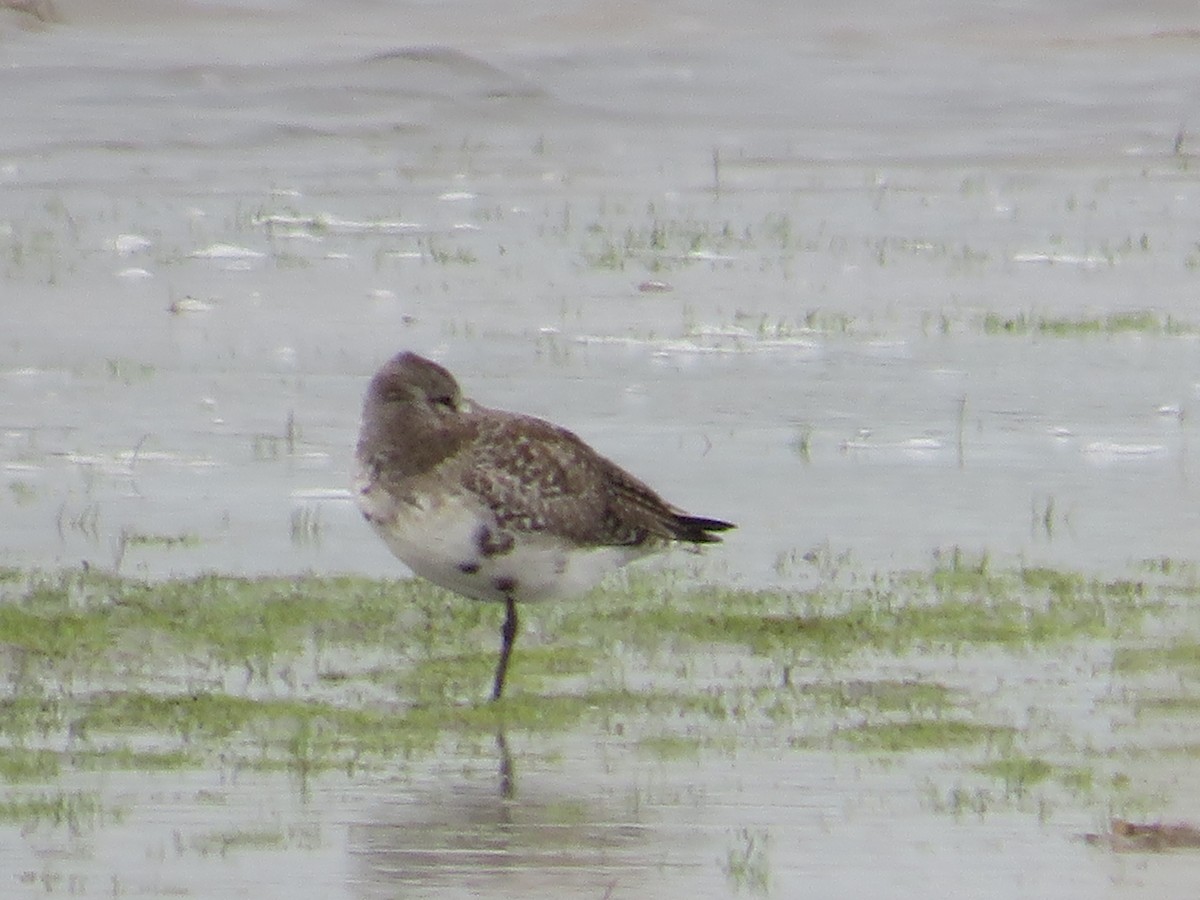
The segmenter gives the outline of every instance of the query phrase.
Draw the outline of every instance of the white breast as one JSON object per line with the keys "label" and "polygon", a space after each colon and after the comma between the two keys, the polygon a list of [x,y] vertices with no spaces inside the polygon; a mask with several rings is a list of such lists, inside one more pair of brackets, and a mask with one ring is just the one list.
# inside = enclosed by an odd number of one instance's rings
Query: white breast
{"label": "white breast", "polygon": [[416,574],[464,596],[480,600],[503,601],[509,594],[520,603],[570,596],[590,589],[608,573],[643,554],[635,548],[621,547],[579,548],[549,536],[517,534],[510,550],[486,556],[481,550],[479,536],[484,529],[498,531],[494,515],[468,495],[456,494],[438,498],[426,496],[403,502],[367,482],[360,482],[356,494],[361,510],[391,551]]}

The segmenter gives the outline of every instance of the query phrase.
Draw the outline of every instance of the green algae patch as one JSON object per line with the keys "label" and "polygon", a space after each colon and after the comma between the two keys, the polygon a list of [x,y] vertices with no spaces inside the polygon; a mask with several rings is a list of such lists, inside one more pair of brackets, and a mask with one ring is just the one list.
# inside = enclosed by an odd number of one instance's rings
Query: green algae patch
{"label": "green algae patch", "polygon": [[988,335],[1033,335],[1054,338],[1075,338],[1135,334],[1161,336],[1195,335],[1197,328],[1193,323],[1145,309],[1116,312],[1102,316],[1060,317],[1039,315],[1029,312],[1007,315],[991,312],[985,314],[982,321],[982,330]]}
{"label": "green algae patch", "polygon": [[703,748],[703,744],[699,739],[673,734],[662,734],[660,735],[649,735],[640,739],[637,746],[640,752],[664,761],[674,761],[690,759],[698,756]]}
{"label": "green algae patch", "polygon": [[0,644],[54,662],[75,658],[86,658],[98,656],[111,644],[114,637],[109,617],[102,612],[92,611],[77,611],[69,607],[64,598],[43,590],[38,590],[27,597],[24,602],[0,604]]}
{"label": "green algae patch", "polygon": [[696,644],[738,644],[759,655],[785,650],[824,660],[842,659],[866,649],[895,653],[939,647],[957,649],[968,645],[995,644],[1015,648],[1107,635],[1132,623],[1142,612],[1145,587],[1135,582],[1106,582],[1043,569],[1030,569],[996,574],[975,569],[938,567],[927,573],[904,573],[856,588],[840,588],[789,597],[769,592],[745,592],[716,588],[695,590],[636,609],[608,609],[601,617],[601,627],[644,646],[685,638]]}
{"label": "green algae patch", "polygon": [[8,746],[0,748],[0,780],[8,783],[49,781],[57,777],[62,770],[62,760],[60,754],[44,749],[32,749]]}
{"label": "green algae patch", "polygon": [[1114,651],[1113,664],[1115,670],[1126,673],[1141,673],[1164,669],[1177,669],[1193,675],[1200,673],[1200,641],[1192,639],[1180,639],[1162,646],[1155,645],[1122,647]]}
{"label": "green algae patch", "polygon": [[990,746],[1000,742],[1011,742],[1016,730],[1012,727],[977,723],[956,719],[931,718],[889,722],[867,723],[855,728],[841,729],[836,736],[854,748],[867,751],[893,753],[930,750],[942,750],[978,746]]}
{"label": "green algae patch", "polygon": [[184,739],[225,737],[245,727],[251,720],[267,714],[273,704],[241,697],[203,693],[171,696],[132,692],[108,692],[91,697],[83,703],[76,726],[84,732],[149,731],[176,734]]}
{"label": "green algae patch", "polygon": [[955,701],[954,693],[944,685],[931,682],[911,680],[904,681],[888,680],[869,681],[861,680],[847,680],[806,685],[800,691],[821,704],[836,710],[853,709],[881,713],[900,712],[912,714],[933,714],[952,709]]}
{"label": "green algae patch", "polygon": [[165,549],[188,548],[196,546],[202,542],[200,536],[193,533],[165,534],[126,531],[122,533],[122,538],[128,547],[153,547]]}
{"label": "green algae patch", "polygon": [[1048,762],[1040,758],[1012,755],[982,764],[976,767],[981,773],[1002,780],[1006,793],[1020,795],[1037,785],[1051,778],[1055,771],[1054,767]]}
{"label": "green algae patch", "polygon": [[0,822],[16,823],[27,829],[48,828],[65,828],[74,833],[79,833],[100,823],[109,813],[102,805],[96,793],[78,791],[41,793],[31,795],[12,795],[0,797]]}
{"label": "green algae patch", "polygon": [[199,754],[180,750],[157,751],[151,750],[137,750],[121,744],[108,748],[99,748],[69,753],[68,758],[71,766],[80,770],[101,771],[119,770],[152,772],[157,771],[174,771],[199,767],[205,759]]}
{"label": "green algae patch", "polygon": [[[467,601],[422,582],[310,576],[243,578],[213,574],[151,583],[95,571],[5,572],[0,581],[0,656],[9,663],[9,688],[0,699],[0,782],[52,782],[70,771],[116,769],[170,770],[210,766],[310,774],[383,765],[436,752],[448,740],[483,747],[505,733],[553,737],[582,731],[628,743],[650,758],[665,760],[746,744],[794,747],[838,746],[887,754],[935,750],[968,753],[1024,738],[989,695],[926,670],[932,661],[998,653],[1022,667],[1031,654],[1052,659],[1104,644],[1112,647],[1115,671],[1139,672],[1138,649],[1162,644],[1140,638],[1143,619],[1189,605],[1199,591],[1186,567],[1158,568],[1139,579],[1106,580],[1049,568],[1002,568],[954,552],[923,571],[863,574],[840,556],[817,589],[802,591],[749,590],[691,583],[683,574],[625,573],[581,601],[525,607],[505,698],[496,704],[485,700],[499,646],[500,607]],[[1181,643],[1174,657],[1180,667],[1194,647]]]}
{"label": "green algae patch", "polygon": [[1193,719],[1200,715],[1200,690],[1195,693],[1151,694],[1137,697],[1134,701],[1134,709],[1138,715],[1165,716],[1183,716]]}
{"label": "green algae patch", "polygon": [[202,857],[214,855],[223,857],[241,850],[271,850],[282,849],[288,846],[288,838],[282,829],[234,829],[211,832],[193,837],[188,846]]}

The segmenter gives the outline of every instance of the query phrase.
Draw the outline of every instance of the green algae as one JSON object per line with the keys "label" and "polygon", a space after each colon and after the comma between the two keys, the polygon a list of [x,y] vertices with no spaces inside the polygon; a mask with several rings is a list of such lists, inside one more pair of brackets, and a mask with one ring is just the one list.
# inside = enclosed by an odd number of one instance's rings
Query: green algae
{"label": "green algae", "polygon": [[917,718],[898,721],[870,723],[839,731],[838,738],[859,750],[892,753],[928,750],[946,750],[979,745],[990,746],[1002,741],[1011,741],[1016,732],[1013,727],[972,722],[954,718]]}
{"label": "green algae", "polygon": [[912,714],[935,714],[952,709],[955,701],[954,693],[944,685],[934,682],[910,680],[901,681],[893,680],[844,680],[806,685],[800,690],[821,704],[834,709],[850,709],[867,710],[879,713],[900,712]]}
{"label": "green algae", "polygon": [[1012,315],[989,312],[984,315],[981,328],[988,335],[1035,335],[1056,338],[1107,336],[1126,334],[1139,334],[1165,336],[1196,334],[1196,326],[1169,315],[1163,315],[1151,310],[1140,309],[1116,312],[1102,316],[1056,317],[1024,312]]}
{"label": "green algae", "polygon": [[1055,772],[1054,766],[1045,760],[1037,757],[1029,757],[1021,755],[1012,755],[981,764],[975,768],[982,773],[1003,781],[1006,794],[1022,795],[1035,786],[1051,778]]}
{"label": "green algae", "polygon": [[78,833],[96,825],[108,814],[95,793],[78,791],[42,793],[30,795],[11,795],[0,798],[0,822],[16,822],[28,829],[41,827],[62,828]]}
{"label": "green algae", "polygon": [[[5,572],[0,581],[0,652],[10,663],[7,695],[0,698],[0,781],[51,784],[73,770],[161,770],[211,767],[289,772],[303,779],[320,772],[395,765],[397,760],[433,755],[447,740],[486,749],[505,733],[552,736],[583,732],[631,743],[644,755],[667,762],[749,745],[838,749],[887,755],[937,751],[968,758],[975,769],[1017,794],[1065,771],[1091,772],[1089,751],[1048,775],[1030,740],[1062,724],[1014,722],[987,694],[924,672],[925,660],[999,653],[1018,661],[1037,653],[1052,658],[1110,645],[1113,672],[1132,678],[1165,665],[1190,672],[1196,650],[1186,636],[1146,637],[1142,624],[1185,609],[1200,591],[1188,567],[1159,565],[1136,578],[1111,579],[1040,567],[997,568],[987,559],[941,554],[928,570],[866,575],[846,559],[829,560],[821,588],[805,591],[762,591],[692,583],[679,573],[621,576],[582,601],[525,608],[505,700],[486,703],[485,690],[495,664],[502,610],[496,605],[470,603],[420,581],[380,581],[350,576],[241,578],[216,575],[151,582],[93,571]],[[1184,699],[1139,694],[1138,711],[1171,715],[1195,712]]]}
{"label": "green algae", "polygon": [[11,747],[0,748],[0,779],[8,783],[46,781],[56,778],[62,770],[60,754],[45,750]]}
{"label": "green algae", "polygon": [[1163,645],[1139,646],[1130,646],[1118,648],[1114,653],[1113,664],[1115,670],[1127,673],[1138,673],[1162,669],[1177,669],[1194,673],[1200,672],[1200,641],[1189,638],[1182,638]]}
{"label": "green algae", "polygon": [[698,756],[703,747],[702,741],[682,735],[668,733],[656,735],[648,735],[640,739],[637,745],[639,752],[645,753],[663,761],[674,761],[694,758]]}
{"label": "green algae", "polygon": [[[257,828],[235,828],[208,832],[193,836],[188,841],[187,848],[201,856],[215,856],[224,857],[239,851],[281,850],[295,843],[285,829],[274,827],[261,827]],[[306,838],[300,841],[301,846],[311,842]]]}

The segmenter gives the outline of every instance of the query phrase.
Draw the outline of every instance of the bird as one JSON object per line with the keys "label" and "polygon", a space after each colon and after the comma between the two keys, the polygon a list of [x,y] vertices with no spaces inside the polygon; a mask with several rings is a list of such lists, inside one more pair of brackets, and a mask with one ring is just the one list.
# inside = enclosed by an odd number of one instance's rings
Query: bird
{"label": "bird", "polygon": [[701,545],[721,542],[720,533],[736,527],[732,522],[687,514],[567,429],[532,416],[486,407],[466,398],[454,376],[443,365],[406,350],[393,356],[376,371],[366,390],[356,451],[355,497],[362,514],[394,555],[418,576],[468,598],[505,604],[500,653],[492,684],[491,701],[500,701],[518,628],[517,604],[569,597],[586,591],[611,571],[675,543]]}

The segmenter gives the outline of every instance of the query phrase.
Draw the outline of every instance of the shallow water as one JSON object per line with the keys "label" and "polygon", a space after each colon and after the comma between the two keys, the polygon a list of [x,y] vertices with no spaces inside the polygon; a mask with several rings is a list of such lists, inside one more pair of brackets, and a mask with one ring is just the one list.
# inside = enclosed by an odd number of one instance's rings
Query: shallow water
{"label": "shallow water", "polygon": [[[361,392],[374,367],[402,346],[433,355],[453,370],[474,399],[562,421],[690,511],[732,519],[741,527],[706,563],[706,576],[740,584],[790,587],[819,577],[799,555],[823,545],[875,569],[923,566],[935,550],[958,546],[994,557],[1108,571],[1145,558],[1194,556],[1200,526],[1194,409],[1200,382],[1194,115],[1199,15],[1177,3],[963,4],[761,4],[751,16],[732,4],[508,5],[340,2],[136,3],[58,0],[58,22],[0,12],[0,475],[0,563],[22,567],[88,564],[151,576],[187,572],[401,571],[345,499]],[[1001,895],[1050,896],[1151,891],[1156,875],[1107,872],[1065,832],[1097,825],[1072,823],[1051,836],[1027,817],[972,827],[913,813],[912,777],[862,772],[833,755],[775,776],[765,759],[705,759],[688,777],[700,794],[642,822],[623,806],[642,770],[622,755],[580,788],[566,766],[525,765],[521,803],[583,803],[585,820],[613,824],[614,842],[557,870],[529,857],[413,862],[413,893],[631,893],[683,883],[702,896],[731,892],[719,864],[741,827],[770,834],[775,884],[802,877],[822,897],[889,888],[929,896],[925,867]],[[370,783],[316,790],[298,820],[323,823],[317,896],[385,896],[422,845],[393,844],[397,832],[455,832],[444,792],[481,790],[485,837],[513,835],[487,788],[434,773],[424,795]],[[217,870],[220,895],[239,896],[254,877],[240,853],[180,870],[178,886],[194,893]],[[166,829],[171,814],[139,795],[128,828]],[[988,325],[1024,316],[1071,326],[1015,335]],[[1149,313],[1156,325],[1119,329],[1106,316]],[[290,875],[303,853],[261,852]],[[270,782],[253,789],[288,805],[295,792]],[[895,851],[898,868],[863,869],[883,848]],[[651,775],[687,794],[679,772],[662,766]],[[902,844],[888,848],[894,815],[906,820]],[[166,889],[132,874],[130,895]],[[516,828],[516,839],[541,847],[541,832]],[[699,843],[677,820],[703,822]]]}
{"label": "shallow water", "polygon": [[[701,11],[525,8],[498,33],[472,24],[469,9],[414,6],[396,20],[369,4],[292,4],[220,12],[203,5],[133,17],[62,3],[59,24],[22,31],[13,12],[4,38],[6,129],[1,141],[6,332],[3,365],[4,558],[19,565],[87,561],[155,573],[201,569],[395,571],[342,500],[363,380],[400,346],[434,354],[459,374],[473,397],[564,421],[687,507],[741,523],[721,561],[725,576],[772,584],[779,557],[826,542],[880,565],[913,565],[942,545],[1089,566],[1191,551],[1197,531],[1188,415],[1197,392],[1193,186],[1186,123],[1195,33],[1160,12],[1111,10],[1078,33],[1074,19],[1014,5],[1014,23],[931,3],[910,22],[817,9],[811,23],[782,4],[750,23],[716,3]],[[1083,321],[1132,310],[1173,322],[1172,332],[1016,336],[985,331],[987,315]],[[195,538],[162,554],[162,541],[120,548],[120,532]]]}
{"label": "shallow water", "polygon": [[495,772],[484,771],[481,761],[453,759],[390,779],[324,776],[302,789],[288,778],[246,774],[231,779],[215,774],[107,777],[101,825],[74,835],[46,826],[28,828],[16,844],[0,852],[3,867],[28,896],[474,897],[645,896],[648,891],[703,897],[789,895],[801,889],[813,896],[970,897],[1149,897],[1188,871],[1169,858],[1102,855],[1080,838],[1095,822],[1062,816],[1049,826],[1027,812],[993,813],[977,821],[932,813],[927,798],[913,793],[912,782],[938,770],[937,757],[912,761],[895,770],[825,753],[773,756],[755,752],[679,765],[644,759],[634,770],[629,764],[631,747],[568,745],[560,765],[530,764],[515,799],[500,796]]}

